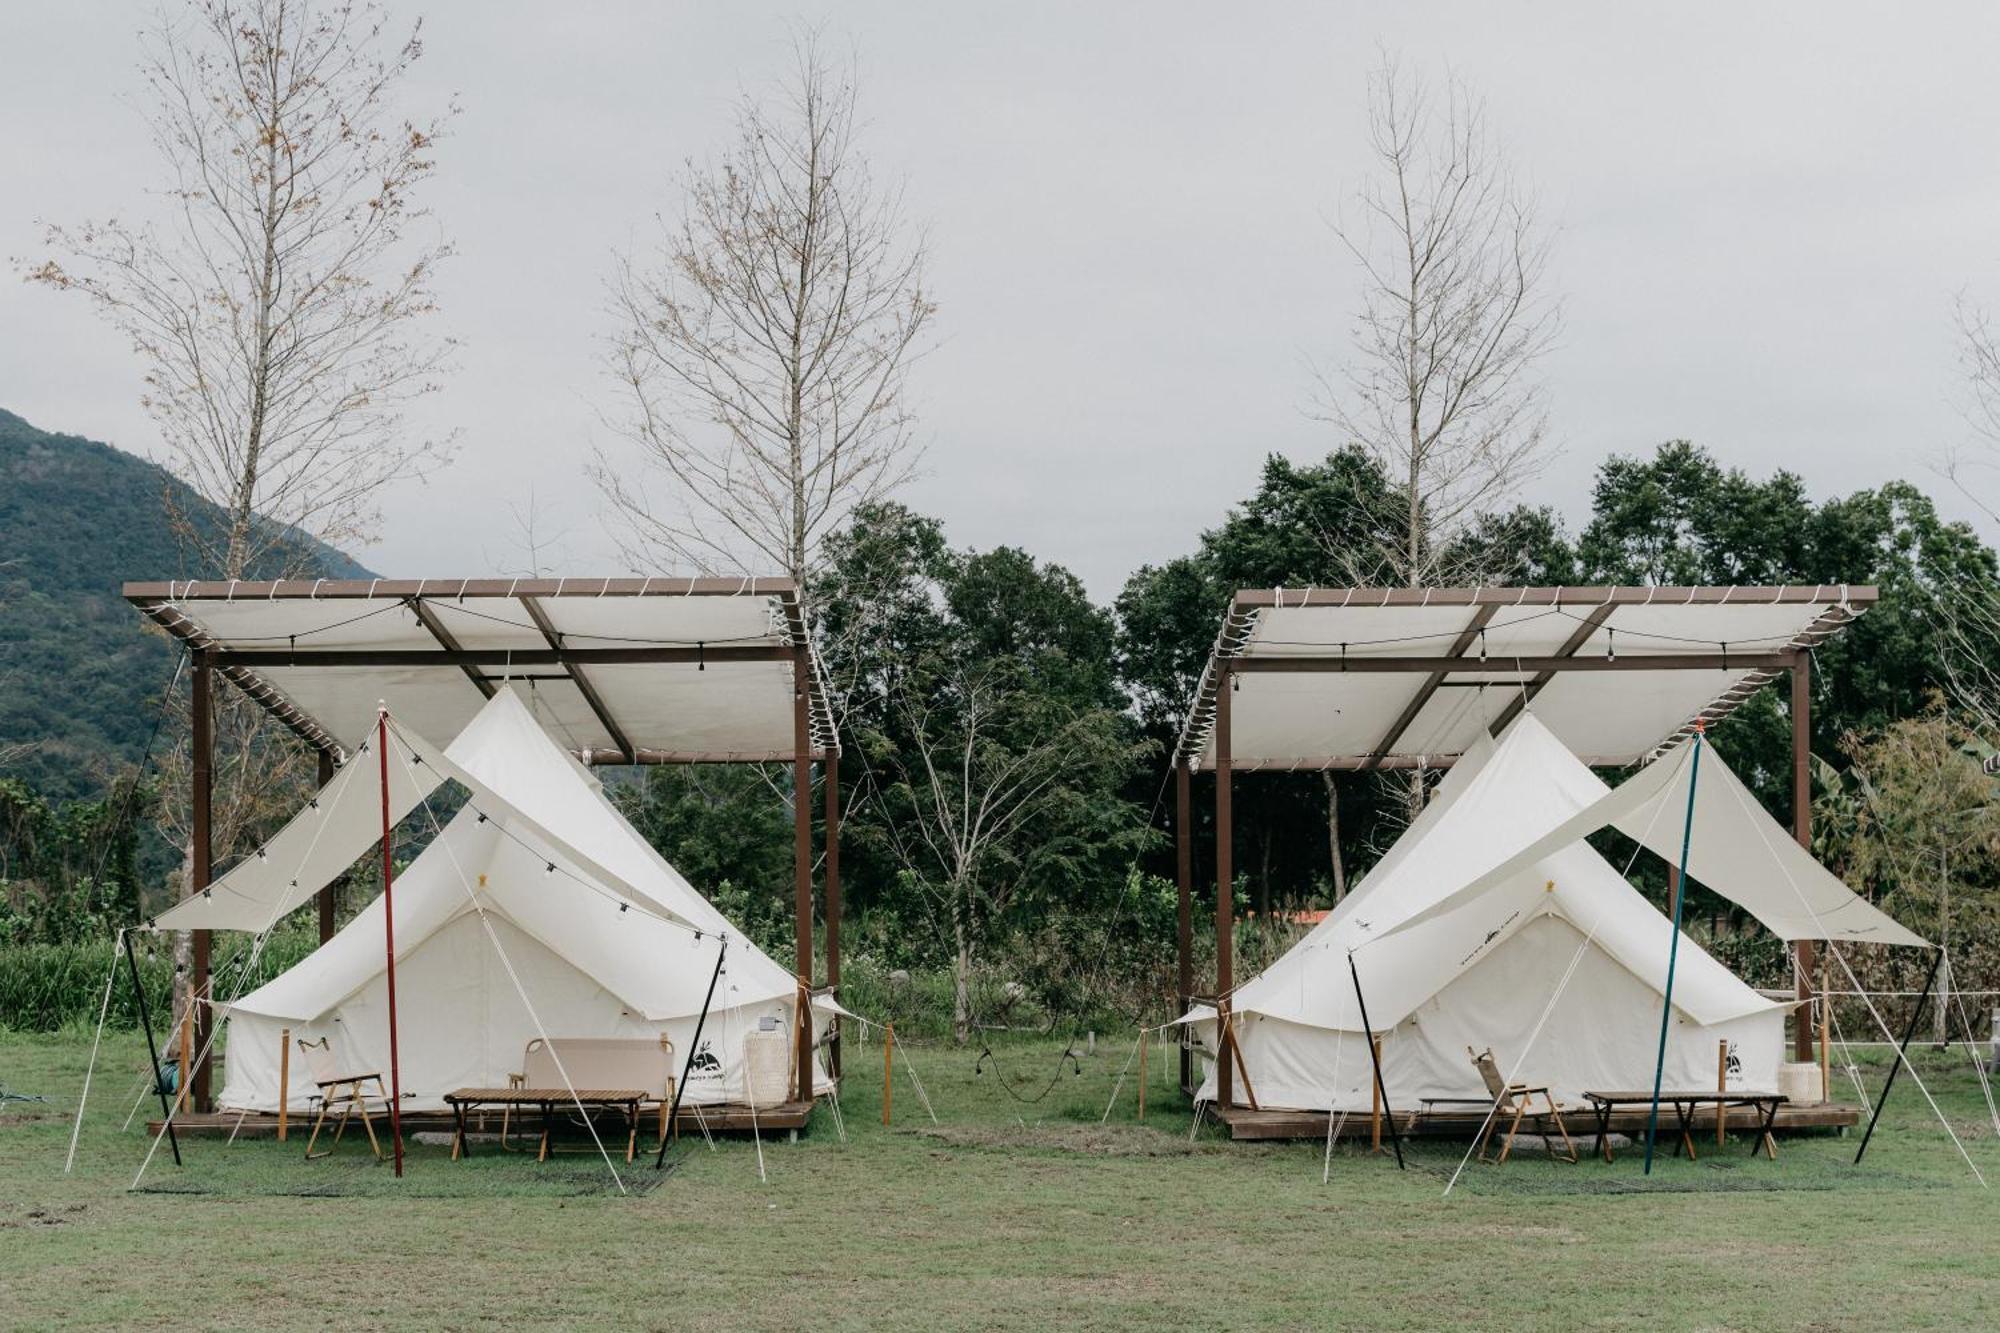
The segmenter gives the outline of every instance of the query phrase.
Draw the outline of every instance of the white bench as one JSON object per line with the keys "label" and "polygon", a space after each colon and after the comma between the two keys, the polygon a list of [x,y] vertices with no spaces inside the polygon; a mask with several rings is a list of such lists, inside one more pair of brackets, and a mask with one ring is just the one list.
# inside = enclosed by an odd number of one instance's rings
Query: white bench
{"label": "white bench", "polygon": [[[531,1039],[524,1049],[522,1073],[510,1076],[510,1087],[517,1089],[644,1089],[647,1101],[658,1104],[661,1132],[664,1137],[676,1075],[672,1042],[664,1035],[653,1037],[560,1037]],[[505,1143],[511,1111],[503,1111],[501,1135]]]}

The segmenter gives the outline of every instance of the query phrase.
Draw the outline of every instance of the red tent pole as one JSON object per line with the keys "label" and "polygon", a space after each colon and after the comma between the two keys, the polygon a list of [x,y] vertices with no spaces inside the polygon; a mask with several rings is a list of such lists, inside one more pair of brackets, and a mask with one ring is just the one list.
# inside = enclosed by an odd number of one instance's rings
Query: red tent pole
{"label": "red tent pole", "polygon": [[400,1082],[395,972],[392,886],[393,874],[393,850],[385,707],[378,707],[378,741],[382,820],[382,865],[390,1055],[390,1118],[395,1174],[399,1179],[403,1173],[403,1142],[400,1131]]}

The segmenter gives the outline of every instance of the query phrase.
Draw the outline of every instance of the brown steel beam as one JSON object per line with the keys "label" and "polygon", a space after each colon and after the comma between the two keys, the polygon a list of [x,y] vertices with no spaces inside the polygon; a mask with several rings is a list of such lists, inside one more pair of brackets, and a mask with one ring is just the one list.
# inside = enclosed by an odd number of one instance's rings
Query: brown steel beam
{"label": "brown steel beam", "polygon": [[[580,666],[570,663],[566,673],[618,750],[628,764],[634,761],[635,749]],[[551,648],[559,653],[564,650],[562,637],[534,597],[521,597],[520,602]]]}
{"label": "brown steel beam", "polygon": [[[574,752],[579,760],[587,764],[630,763],[646,766],[656,765],[750,764],[791,763],[795,757],[793,750],[765,751],[677,751],[640,748],[629,759],[615,751],[586,749]],[[809,756],[815,761],[824,761],[827,756],[823,750],[812,750]]]}
{"label": "brown steel beam", "polygon": [[[1370,754],[1377,757],[1389,755],[1407,730],[1445,681],[1448,671],[1438,670],[1430,674]],[[1500,608],[1497,604],[1487,603],[1478,606],[1466,628],[1453,642],[1447,652],[1446,657],[1458,658],[1468,650],[1484,628]]]}
{"label": "brown steel beam", "polygon": [[279,580],[275,581],[136,581],[123,584],[122,595],[129,601],[353,600],[358,599],[394,600],[411,597],[468,598],[671,596],[767,596],[796,598],[796,583],[786,575],[737,578],[552,578]]}
{"label": "brown steel beam", "polygon": [[[191,723],[191,843],[189,897],[206,891],[211,881],[213,861],[212,804],[214,736],[212,664],[207,653],[197,652],[193,655]],[[204,1113],[212,1109],[209,1048],[212,1017],[208,1003],[212,932],[202,929],[192,932],[191,969],[188,994],[193,1023],[193,1045],[197,1058],[190,1081],[193,1109]]]}
{"label": "brown steel beam", "polygon": [[[1490,726],[1490,734],[1498,736],[1558,672],[1581,669],[1587,661],[1601,668],[1616,669],[1621,662],[1648,661],[1644,658],[1615,659],[1608,654],[1602,658],[1578,659],[1574,656],[1612,613],[1615,605],[1608,601],[1587,615],[1558,650],[1555,661],[1546,666],[1535,668],[1537,674],[1502,710]],[[1666,669],[1702,669],[1695,664],[1685,668],[1661,668]]]}
{"label": "brown steel beam", "polygon": [[[1247,674],[1290,674],[1475,673],[1501,678],[1522,673],[1551,676],[1561,672],[1601,672],[1727,670],[1732,673],[1789,668],[1794,651],[1729,653],[1621,654],[1616,657],[1576,657],[1572,648],[1552,655],[1532,656],[1492,655],[1485,661],[1473,657],[1380,657],[1294,654],[1265,656],[1247,655],[1231,659],[1231,671]],[[1565,644],[1581,644],[1600,623],[1587,621]],[[1538,680],[1529,682],[1536,687],[1547,682]],[[1511,679],[1494,682],[1512,685]]]}
{"label": "brown steel beam", "polygon": [[[1800,846],[1811,850],[1810,728],[1810,655],[1800,652],[1790,670],[1790,696],[1794,835]],[[1812,979],[1816,965],[1816,947],[1814,941],[1802,939],[1795,942],[1796,970],[1796,992],[1800,1005],[1794,1009],[1794,1061],[1811,1062],[1815,1057],[1813,1024],[1808,1003],[1813,997]],[[1824,1090],[1822,1096],[1830,1096],[1830,1090]]]}
{"label": "brown steel beam", "polygon": [[1878,588],[1865,585],[1674,586],[1670,587],[1617,586],[1434,588],[1384,588],[1242,589],[1234,595],[1233,606],[1246,610],[1273,608],[1417,607],[1490,604],[1500,607],[1579,607],[1601,605],[1756,605],[1829,603],[1867,608],[1879,600]]}
{"label": "brown steel beam", "polygon": [[1233,821],[1231,782],[1231,670],[1226,665],[1219,675],[1215,701],[1214,744],[1215,749],[1216,855],[1217,893],[1215,916],[1217,963],[1217,1091],[1220,1106],[1232,1106],[1234,1080],[1230,1047],[1232,1036],[1233,948]]}
{"label": "brown steel beam", "polygon": [[794,654],[793,714],[795,756],[793,766],[794,800],[794,867],[795,944],[798,1000],[796,1007],[796,1082],[798,1100],[809,1102],[813,1099],[812,1063],[813,1037],[810,998],[813,985],[811,785],[811,751],[809,705],[809,659],[801,648]]}
{"label": "brown steel beam", "polygon": [[[404,600],[420,624],[444,650],[454,652],[463,651],[459,642],[418,596]],[[495,691],[495,685],[487,679],[472,665],[465,665],[462,669],[467,677],[485,698],[491,699]]]}
{"label": "brown steel beam", "polygon": [[224,649],[215,651],[216,665],[247,668],[328,667],[572,667],[576,665],[713,665],[791,662],[796,649],[787,644],[738,645],[628,648],[502,649],[449,650],[368,648],[287,651]]}

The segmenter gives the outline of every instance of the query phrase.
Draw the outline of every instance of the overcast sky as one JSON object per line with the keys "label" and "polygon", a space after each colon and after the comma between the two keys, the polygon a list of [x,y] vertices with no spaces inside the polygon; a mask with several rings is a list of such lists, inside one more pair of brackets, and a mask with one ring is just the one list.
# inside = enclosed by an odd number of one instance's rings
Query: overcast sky
{"label": "overcast sky", "polygon": [[[460,576],[525,566],[513,514],[533,494],[564,573],[623,572],[581,459],[622,444],[600,424],[604,287],[611,256],[672,202],[675,165],[725,142],[736,97],[783,72],[792,19],[820,20],[859,52],[865,141],[879,172],[906,178],[909,212],[930,226],[941,339],[913,380],[929,454],[908,501],[943,518],[955,544],[1014,543],[1073,568],[1106,600],[1136,566],[1182,553],[1251,487],[1264,454],[1316,458],[1338,442],[1310,413],[1315,370],[1341,353],[1357,279],[1327,226],[1364,172],[1364,76],[1382,43],[1427,70],[1456,69],[1474,86],[1559,230],[1553,272],[1567,303],[1566,334],[1546,367],[1561,458],[1528,495],[1579,518],[1598,461],[1684,435],[1757,474],[1790,466],[1822,497],[1906,475],[1942,492],[1934,462],[1964,437],[1950,310],[1961,288],[2000,308],[2000,102],[1991,91],[2000,12],[1988,6],[1755,6],[1685,11],[1582,5],[807,4],[392,2],[393,15],[426,17],[427,53],[407,91],[412,111],[463,103],[429,200],[460,253],[443,276],[444,327],[465,340],[458,374],[421,411],[425,425],[463,429],[461,457],[445,475],[391,498],[380,541],[360,558],[388,575]],[[137,5],[8,4],[0,19],[0,258],[40,255],[35,220],[140,214],[156,174],[135,103]],[[85,306],[10,279],[0,283],[0,404],[43,426],[155,453],[132,354]]]}

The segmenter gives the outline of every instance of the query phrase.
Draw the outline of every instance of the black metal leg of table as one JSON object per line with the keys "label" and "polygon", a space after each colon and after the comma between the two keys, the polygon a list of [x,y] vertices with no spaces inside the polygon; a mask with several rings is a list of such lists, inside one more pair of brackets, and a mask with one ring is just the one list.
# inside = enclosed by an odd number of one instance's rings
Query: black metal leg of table
{"label": "black metal leg of table", "polygon": [[1597,1142],[1595,1151],[1609,1164],[1613,1159],[1613,1154],[1609,1139],[1609,1126],[1611,1111],[1610,1102],[1600,1102],[1595,1105]]}

